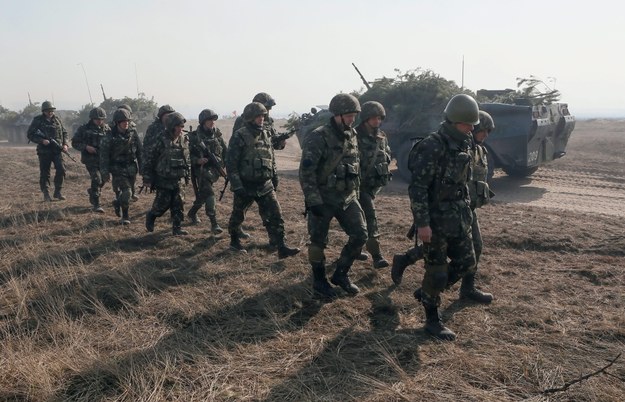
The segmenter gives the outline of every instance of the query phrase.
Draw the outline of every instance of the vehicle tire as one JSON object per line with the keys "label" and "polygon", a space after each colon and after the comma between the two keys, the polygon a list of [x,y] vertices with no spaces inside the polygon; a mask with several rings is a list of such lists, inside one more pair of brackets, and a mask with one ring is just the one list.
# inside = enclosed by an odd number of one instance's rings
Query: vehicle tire
{"label": "vehicle tire", "polygon": [[511,177],[518,178],[524,178],[530,176],[535,173],[538,169],[538,165],[534,167],[518,168],[519,167],[514,168],[508,167],[503,167],[504,172],[509,176]]}

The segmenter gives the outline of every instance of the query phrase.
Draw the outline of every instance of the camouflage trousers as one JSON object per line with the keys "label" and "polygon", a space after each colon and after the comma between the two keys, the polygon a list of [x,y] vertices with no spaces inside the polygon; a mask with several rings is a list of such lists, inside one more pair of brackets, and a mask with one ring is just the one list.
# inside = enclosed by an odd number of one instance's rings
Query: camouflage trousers
{"label": "camouflage trousers", "polygon": [[472,237],[475,256],[476,262],[476,272],[477,270],[477,265],[479,262],[480,257],[482,252],[483,244],[479,223],[478,219],[477,210],[473,209],[472,211],[473,215],[473,221],[471,229],[472,229]]}
{"label": "camouflage trousers", "polygon": [[40,173],[39,184],[42,192],[47,192],[50,181],[50,174],[51,166],[53,163],[55,169],[54,184],[55,190],[61,191],[63,184],[66,170],[63,162],[63,158],[61,153],[47,152],[38,154]]}
{"label": "camouflage trousers", "polygon": [[[432,234],[431,243],[423,245],[425,265],[425,272],[422,283],[422,300],[424,304],[436,306],[440,305],[440,293],[454,284],[466,274],[475,272],[476,266],[476,259],[473,244],[472,231],[472,225],[461,224],[460,219],[468,219],[468,224],[472,224],[472,216],[469,209],[467,217],[457,216],[459,222],[452,231],[449,226],[444,228],[438,227],[432,222]],[[453,214],[453,210],[448,213]]]}
{"label": "camouflage trousers", "polygon": [[122,209],[129,207],[130,200],[132,195],[132,190],[134,186],[136,179],[136,175],[127,175],[112,173],[112,188],[116,195],[116,200],[119,204]]}
{"label": "camouflage trousers", "polygon": [[274,190],[262,196],[250,196],[252,195],[241,196],[234,193],[233,208],[228,227],[229,234],[232,236],[239,233],[247,211],[253,202],[257,202],[260,216],[269,236],[269,241],[271,245],[278,246],[284,244],[285,238],[284,221],[282,217],[281,209]]}
{"label": "camouflage trousers", "polygon": [[197,179],[198,187],[196,197],[191,208],[191,210],[195,212],[199,210],[203,205],[207,216],[216,216],[216,198],[215,193],[213,187],[213,183],[209,177],[205,176],[201,176]]}
{"label": "camouflage trousers", "polygon": [[179,226],[184,219],[184,200],[185,196],[184,187],[178,186],[171,188],[165,188],[156,186],[156,195],[150,211],[155,217],[160,217],[168,210],[170,210],[170,215],[174,226]]}
{"label": "camouflage trousers", "polygon": [[101,194],[102,180],[101,174],[99,166],[90,165],[86,165],[86,167],[90,177],[90,187],[88,190],[90,197],[90,203],[95,206],[95,200],[99,198]]}
{"label": "camouflage trousers", "polygon": [[309,212],[308,215],[308,231],[310,238],[310,244],[308,250],[308,257],[311,265],[325,263],[325,257],[324,250],[327,246],[328,242],[328,235],[330,224],[333,218],[336,218],[343,231],[348,235],[348,242],[342,249],[341,254],[337,263],[344,267],[351,267],[355,259],[360,253],[364,244],[367,240],[367,231],[364,214],[359,202],[356,199],[344,208],[325,204],[324,207],[324,214],[321,216],[316,216]]}

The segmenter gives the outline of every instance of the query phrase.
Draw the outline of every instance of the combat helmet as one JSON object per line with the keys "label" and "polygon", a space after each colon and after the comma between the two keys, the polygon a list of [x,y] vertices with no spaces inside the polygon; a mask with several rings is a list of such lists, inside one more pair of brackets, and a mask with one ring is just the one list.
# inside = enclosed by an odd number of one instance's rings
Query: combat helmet
{"label": "combat helmet", "polygon": [[211,109],[205,109],[200,112],[200,113],[198,117],[199,125],[202,126],[206,120],[217,120],[218,116],[216,112],[215,112]]}
{"label": "combat helmet", "polygon": [[117,107],[118,109],[122,109],[127,110],[131,115],[133,112],[133,111],[130,105],[126,104],[122,104]]}
{"label": "combat helmet", "polygon": [[380,116],[384,120],[386,116],[385,110],[382,104],[376,101],[368,101],[362,104],[362,110],[360,116],[361,121],[366,122],[369,118]]}
{"label": "combat helmet", "polygon": [[130,112],[125,109],[121,108],[116,110],[113,114],[113,120],[115,124],[116,124],[123,121],[130,121],[132,120]]}
{"label": "combat helmet", "polygon": [[360,104],[357,98],[350,94],[341,93],[334,96],[331,100],[329,106],[329,111],[336,116],[341,115],[352,113],[360,113],[361,109]]}
{"label": "combat helmet", "polygon": [[457,94],[451,98],[444,111],[445,119],[452,123],[462,123],[476,125],[479,123],[479,108],[477,103],[473,97],[465,94]]}
{"label": "combat helmet", "polygon": [[262,103],[265,107],[265,108],[269,110],[270,109],[277,104],[272,96],[265,92],[259,92],[261,93],[256,94],[253,99],[252,101]]}
{"label": "combat helmet", "polygon": [[106,116],[106,112],[103,108],[99,107],[95,107],[97,108],[94,108],[90,111],[89,116],[90,119],[106,119],[107,115]]}
{"label": "combat helmet", "polygon": [[250,122],[254,120],[257,116],[264,115],[268,114],[266,107],[262,103],[258,102],[253,102],[247,105],[246,105],[243,111],[242,117],[246,122]]}
{"label": "combat helmet", "polygon": [[41,106],[41,111],[44,112],[48,110],[56,110],[56,108],[52,103],[52,102],[46,100],[46,101],[43,102]]}
{"label": "combat helmet", "polygon": [[169,114],[166,123],[166,129],[169,131],[173,131],[173,129],[177,126],[184,125],[186,122],[186,120],[182,114],[178,112],[171,112],[173,113]]}
{"label": "combat helmet", "polygon": [[495,127],[494,121],[489,113],[479,110],[479,123],[474,126],[473,133],[477,133],[481,131],[485,131],[489,134]]}
{"label": "combat helmet", "polygon": [[174,108],[167,104],[166,105],[162,105],[158,110],[157,114],[157,118],[160,119],[166,114],[175,112]]}

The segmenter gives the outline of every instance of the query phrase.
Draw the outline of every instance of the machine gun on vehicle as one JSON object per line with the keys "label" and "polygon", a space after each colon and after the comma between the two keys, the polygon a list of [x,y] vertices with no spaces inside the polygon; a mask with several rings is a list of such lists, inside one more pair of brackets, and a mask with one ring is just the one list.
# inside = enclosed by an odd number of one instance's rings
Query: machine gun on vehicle
{"label": "machine gun on vehicle", "polygon": [[47,140],[55,148],[66,155],[73,161],[77,163],[76,159],[74,159],[68,151],[63,149],[63,146],[59,144],[57,140],[53,138],[51,138],[47,136],[39,129],[37,129],[35,133],[32,135],[35,137],[41,138],[43,140]]}

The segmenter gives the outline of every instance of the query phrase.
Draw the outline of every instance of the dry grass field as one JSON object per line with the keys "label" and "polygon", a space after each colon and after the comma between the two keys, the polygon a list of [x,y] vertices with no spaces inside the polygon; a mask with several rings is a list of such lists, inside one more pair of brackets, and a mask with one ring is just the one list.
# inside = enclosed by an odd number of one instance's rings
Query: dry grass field
{"label": "dry grass field", "polygon": [[[0,401],[519,401],[623,401],[625,393],[625,355],[600,373],[558,392],[544,393],[600,369],[625,350],[625,127],[622,121],[579,121],[570,143],[567,156],[539,170],[532,179],[514,180],[497,173],[494,180],[495,202],[479,211],[485,245],[478,277],[479,286],[495,294],[496,300],[488,307],[458,300],[457,287],[443,294],[442,312],[445,323],[459,335],[454,343],[433,340],[423,332],[424,313],[411,295],[423,276],[422,261],[407,269],[402,286],[393,286],[388,269],[374,270],[370,261],[355,262],[351,276],[363,292],[353,298],[344,294],[332,303],[316,299],[311,293],[311,276],[306,254],[307,233],[296,169],[299,151],[295,137],[278,157],[281,180],[278,196],[283,209],[289,243],[304,249],[297,257],[281,260],[267,248],[268,240],[255,206],[248,214],[244,229],[254,236],[243,244],[250,250],[246,256],[230,253],[227,236],[212,237],[207,222],[187,228],[191,235],[173,238],[167,216],[157,220],[155,233],[146,233],[143,220],[154,196],[144,194],[130,209],[132,224],[123,228],[113,214],[111,185],[104,186],[105,215],[91,213],[87,198],[88,176],[83,166],[69,161],[64,202],[43,203],[38,187],[38,169],[34,146],[0,148]],[[377,199],[383,246],[387,259],[411,246],[405,235],[410,219],[405,183],[395,180]],[[335,260],[347,238],[337,226],[332,226],[327,260]],[[230,191],[218,205],[218,220],[226,227],[232,200]],[[227,121],[219,121],[228,137]]]}

